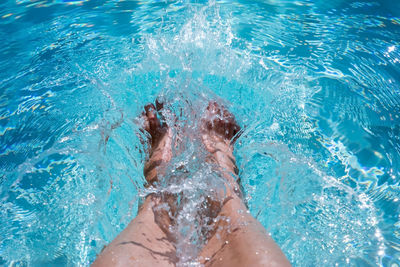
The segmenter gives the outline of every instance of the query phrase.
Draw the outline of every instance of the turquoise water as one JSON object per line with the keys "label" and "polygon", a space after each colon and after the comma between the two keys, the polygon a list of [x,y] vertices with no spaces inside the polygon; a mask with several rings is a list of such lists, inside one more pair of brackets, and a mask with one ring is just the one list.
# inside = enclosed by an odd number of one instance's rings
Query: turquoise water
{"label": "turquoise water", "polygon": [[[286,1],[282,0],[242,1],[9,1],[0,2],[0,181],[0,266],[88,266],[101,249],[117,235],[135,215],[141,197],[145,194],[142,170],[146,156],[137,119],[145,104],[161,96],[171,109],[170,120],[176,115],[180,120],[179,126],[187,135],[174,152],[178,156],[174,164],[186,163],[189,172],[182,188],[189,194],[185,215],[189,215],[206,191],[210,167],[201,164],[202,152],[195,136],[198,119],[210,99],[217,99],[229,107],[244,130],[235,147],[242,182],[250,210],[270,232],[294,266],[400,266],[400,125],[400,3],[393,1]],[[201,241],[196,232],[187,228],[196,218],[182,215],[180,232],[186,235],[180,261],[181,266],[190,265]]]}

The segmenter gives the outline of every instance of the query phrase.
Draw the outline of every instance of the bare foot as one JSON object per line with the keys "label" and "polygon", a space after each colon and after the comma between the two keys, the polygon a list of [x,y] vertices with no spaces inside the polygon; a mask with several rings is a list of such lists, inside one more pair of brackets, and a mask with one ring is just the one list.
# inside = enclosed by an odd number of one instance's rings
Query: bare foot
{"label": "bare foot", "polygon": [[208,106],[206,112],[205,117],[202,121],[202,138],[206,149],[210,152],[211,158],[219,166],[226,181],[226,192],[221,199],[221,194],[217,194],[217,199],[207,199],[208,211],[206,215],[212,217],[212,221],[209,225],[207,234],[208,240],[198,256],[198,261],[206,266],[228,266],[232,267],[241,266],[291,266],[280,249],[268,235],[263,227],[248,211],[243,200],[239,182],[235,170],[236,166],[233,154],[233,139],[238,133],[240,129],[233,115],[221,105],[211,102]]}
{"label": "bare foot", "polygon": [[[147,183],[147,187],[152,186],[156,188],[159,183],[159,176],[164,173],[167,163],[171,160],[172,154],[171,146],[172,140],[172,132],[170,127],[159,118],[162,116],[161,112],[164,108],[163,103],[156,102],[156,106],[149,104],[145,106],[145,110],[141,117],[144,119],[144,130],[150,135],[149,140],[150,145],[149,158],[145,164],[144,171],[143,170]],[[161,193],[151,194],[148,196],[154,204],[153,205],[154,218],[156,223],[167,235],[172,242],[174,238],[171,234],[170,227],[173,225],[176,212],[176,196],[167,192],[163,192]]]}
{"label": "bare foot", "polygon": [[163,104],[156,101],[156,106],[149,104],[145,106],[145,111],[142,116],[144,120],[144,129],[150,136],[149,141],[150,145],[149,158],[145,165],[144,170],[144,174],[149,185],[155,185],[158,181],[158,173],[163,171],[163,167],[171,160],[172,154],[171,150],[172,136],[172,132],[166,123],[161,121],[159,117],[161,112],[163,108]]}
{"label": "bare foot", "polygon": [[218,165],[224,177],[227,180],[229,189],[233,191],[240,196],[242,195],[238,182],[237,183],[238,177],[237,178],[238,171],[233,153],[233,147],[234,139],[240,130],[240,127],[237,123],[232,113],[231,113],[223,106],[215,102],[210,102],[201,121],[201,136],[206,149],[210,152],[210,160]]}

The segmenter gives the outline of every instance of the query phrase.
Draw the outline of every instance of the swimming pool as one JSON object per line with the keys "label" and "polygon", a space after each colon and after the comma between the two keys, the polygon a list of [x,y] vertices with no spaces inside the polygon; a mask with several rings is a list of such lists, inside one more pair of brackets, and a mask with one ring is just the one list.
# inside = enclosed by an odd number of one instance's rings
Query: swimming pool
{"label": "swimming pool", "polygon": [[[169,102],[185,127],[195,120],[208,99],[222,99],[236,116],[244,130],[236,145],[240,174],[250,210],[270,232],[294,266],[400,266],[400,175],[400,4],[395,1],[291,1],[275,0],[253,1],[48,1],[8,0],[0,3],[0,175],[0,265],[25,266],[87,266],[101,249],[117,235],[136,214],[144,183],[142,172],[145,157],[144,148],[139,139],[140,131],[135,120],[145,104],[160,95]],[[197,150],[187,141],[188,152],[180,158],[183,162]],[[194,163],[190,167],[194,170],[201,168]]]}

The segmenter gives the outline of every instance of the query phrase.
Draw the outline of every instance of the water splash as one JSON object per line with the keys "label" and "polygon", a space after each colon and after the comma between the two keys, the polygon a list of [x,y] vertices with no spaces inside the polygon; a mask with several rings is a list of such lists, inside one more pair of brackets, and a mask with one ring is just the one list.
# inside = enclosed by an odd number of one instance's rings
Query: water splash
{"label": "water splash", "polygon": [[[252,212],[272,234],[294,265],[383,265],[398,264],[399,224],[399,138],[398,95],[400,46],[398,17],[385,2],[373,2],[373,13],[368,3],[336,1],[331,2],[243,1],[232,3],[223,1],[197,2],[108,1],[101,3],[78,1],[80,5],[68,5],[59,1],[6,1],[0,5],[4,11],[0,16],[1,59],[0,70],[0,235],[6,238],[0,241],[0,264],[28,264],[88,265],[105,244],[112,240],[136,214],[140,196],[144,193],[142,171],[147,148],[140,143],[140,130],[134,121],[144,105],[161,95],[170,103],[171,114],[179,117],[179,125],[189,136],[196,128],[196,122],[209,99],[221,99],[233,112],[245,130],[235,147],[248,204]],[[206,181],[214,183],[219,180],[210,174],[210,169],[200,164],[202,157],[195,142],[182,144],[176,150],[176,164],[185,164],[190,172],[184,182],[188,198],[178,231],[188,233],[181,243],[181,264],[190,263],[202,243],[196,230],[184,228],[197,218],[190,213],[202,200],[195,188],[204,188]],[[169,184],[167,190],[178,190]]]}

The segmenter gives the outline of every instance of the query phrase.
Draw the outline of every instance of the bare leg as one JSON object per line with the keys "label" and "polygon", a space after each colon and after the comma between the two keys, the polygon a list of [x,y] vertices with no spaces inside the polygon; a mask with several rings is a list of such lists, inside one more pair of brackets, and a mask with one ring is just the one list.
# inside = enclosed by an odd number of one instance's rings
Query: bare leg
{"label": "bare leg", "polygon": [[[147,196],[136,217],[130,223],[101,253],[92,265],[93,266],[174,266],[177,261],[176,256],[176,252],[172,237],[169,234],[169,227],[171,224],[171,219],[165,206],[170,206],[172,196],[151,194]],[[143,117],[145,121],[145,129],[151,136],[151,150],[149,160],[146,164],[144,172],[149,185],[157,183],[157,171],[171,159],[171,130],[165,125],[162,126],[156,115],[156,107],[153,105],[146,105]],[[163,107],[159,104],[157,104],[157,110]]]}
{"label": "bare leg", "polygon": [[211,102],[207,109],[205,118],[202,122],[202,138],[207,150],[210,152],[212,161],[219,165],[222,176],[226,179],[226,190],[217,197],[218,199],[210,201],[210,210],[219,210],[218,214],[215,218],[214,229],[211,233],[208,242],[203,249],[199,256],[200,262],[207,266],[227,266],[231,267],[240,266],[290,266],[289,262],[278,246],[268,234],[264,228],[248,211],[241,198],[241,192],[237,180],[235,161],[233,154],[233,147],[230,141],[239,130],[234,118],[226,109],[214,102]]}
{"label": "bare leg", "polygon": [[[211,103],[207,109],[207,115],[203,122],[202,136],[203,142],[210,154],[209,160],[213,161],[220,167],[220,171],[226,182],[225,189],[218,193],[215,199],[209,199],[208,215],[215,218],[213,229],[209,234],[209,239],[199,256],[200,262],[207,266],[291,266],[280,249],[269,236],[261,224],[249,214],[241,198],[241,191],[237,181],[235,160],[233,156],[232,138],[240,130],[234,118],[227,110],[215,103]],[[165,194],[152,194],[147,197],[138,214],[118,237],[110,243],[94,262],[92,266],[174,266],[177,261],[174,243],[174,238],[170,233],[169,228],[173,223],[173,219],[176,212],[174,205],[175,200],[173,196]],[[151,145],[150,160],[146,163],[144,172],[149,185],[156,185],[158,173],[163,171],[163,167],[171,158],[171,130],[165,125],[161,124],[156,115],[156,110],[163,107],[158,104],[157,108],[151,105],[146,106],[144,117],[146,123],[144,128],[151,136]]]}

